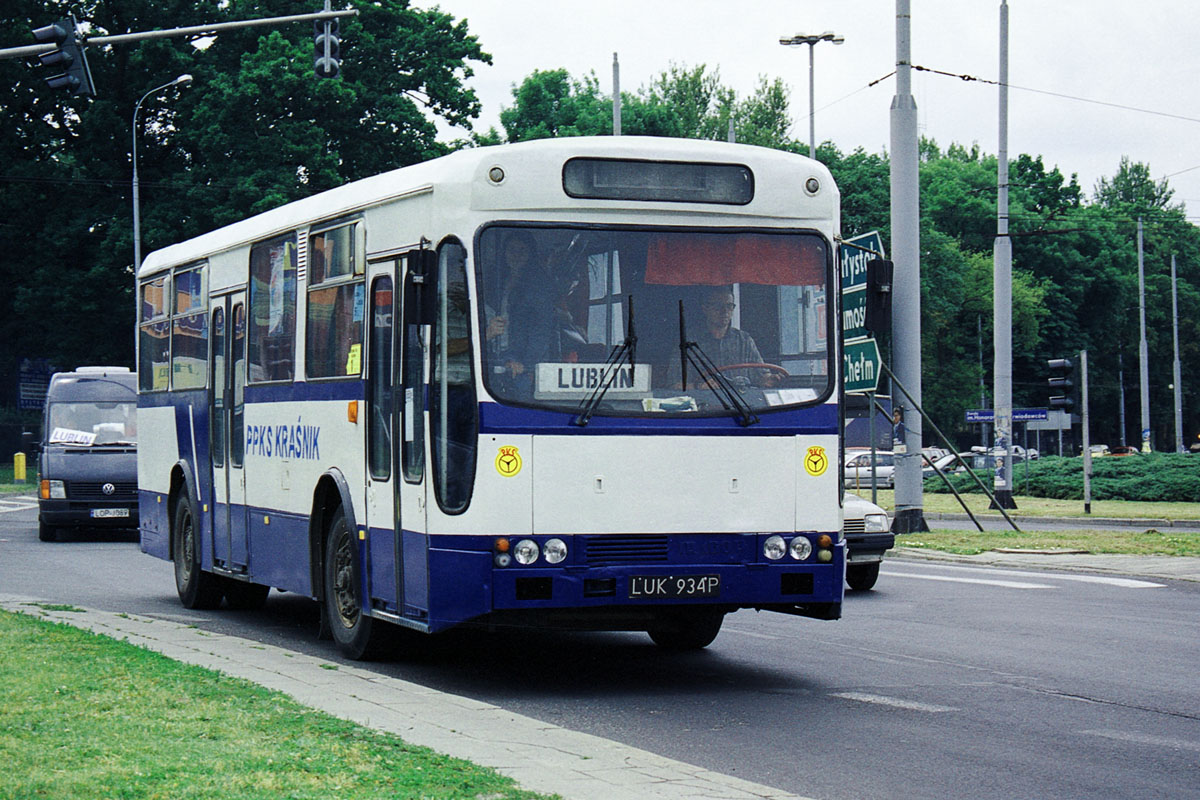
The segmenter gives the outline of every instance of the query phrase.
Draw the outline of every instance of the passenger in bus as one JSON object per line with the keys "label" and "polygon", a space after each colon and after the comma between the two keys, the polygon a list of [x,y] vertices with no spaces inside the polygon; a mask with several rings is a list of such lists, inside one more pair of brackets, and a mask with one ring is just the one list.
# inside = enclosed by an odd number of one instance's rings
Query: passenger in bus
{"label": "passenger in bus", "polygon": [[545,284],[544,270],[539,267],[536,243],[528,232],[517,231],[508,234],[503,242],[502,268],[503,282],[496,291],[485,298],[485,336],[489,367],[510,390],[527,381],[526,375],[548,333],[548,326],[544,321],[547,315],[545,310],[537,310],[539,294]]}

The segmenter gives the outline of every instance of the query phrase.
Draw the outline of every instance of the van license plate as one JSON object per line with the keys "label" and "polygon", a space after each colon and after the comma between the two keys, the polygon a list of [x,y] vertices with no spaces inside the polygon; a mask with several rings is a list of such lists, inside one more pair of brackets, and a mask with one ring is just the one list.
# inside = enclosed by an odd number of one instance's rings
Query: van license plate
{"label": "van license plate", "polygon": [[675,598],[714,597],[719,595],[720,579],[719,575],[706,575],[702,576],[631,576],[628,595],[630,599],[643,598]]}
{"label": "van license plate", "polygon": [[102,508],[100,509],[92,509],[90,513],[92,518],[128,518],[130,513],[128,508]]}

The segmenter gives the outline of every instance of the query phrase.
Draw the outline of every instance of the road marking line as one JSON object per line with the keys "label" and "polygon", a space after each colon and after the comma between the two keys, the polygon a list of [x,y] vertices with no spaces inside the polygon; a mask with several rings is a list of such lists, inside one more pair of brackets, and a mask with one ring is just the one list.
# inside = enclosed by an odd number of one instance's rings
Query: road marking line
{"label": "road marking line", "polygon": [[1043,572],[1036,572],[996,568],[942,565],[938,564],[936,568],[941,569],[1034,578],[1048,579],[1100,584],[1116,586],[1124,588],[1164,588],[1166,585],[1128,578]]}
{"label": "road marking line", "polygon": [[832,694],[833,697],[909,710],[921,711],[931,713],[942,713],[958,711],[957,708],[906,700],[860,692],[843,692]]}
{"label": "road marking line", "polygon": [[1188,750],[1200,752],[1200,742],[1185,740],[1117,730],[1101,730],[1081,730],[1079,733],[1149,746]]}
{"label": "road marking line", "polygon": [[770,640],[778,640],[782,637],[758,633],[734,627],[726,626],[722,628],[722,632],[728,632],[755,638]]}
{"label": "road marking line", "polygon": [[35,498],[9,498],[5,499],[0,499],[0,513],[9,512],[22,511],[37,508],[37,502]]}
{"label": "road marking line", "polygon": [[1051,585],[1001,580],[994,580],[932,575],[922,575],[916,574],[887,571],[880,574],[890,577],[961,583],[996,586],[1005,588],[1026,589],[1052,589],[1059,588]]}

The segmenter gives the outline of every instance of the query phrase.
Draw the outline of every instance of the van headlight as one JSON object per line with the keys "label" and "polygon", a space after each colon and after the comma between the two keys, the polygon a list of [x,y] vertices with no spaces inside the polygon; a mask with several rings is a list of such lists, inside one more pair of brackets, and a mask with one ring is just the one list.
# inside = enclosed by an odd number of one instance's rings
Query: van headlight
{"label": "van headlight", "polygon": [[40,491],[42,499],[64,499],[66,498],[64,481],[60,480],[41,480]]}

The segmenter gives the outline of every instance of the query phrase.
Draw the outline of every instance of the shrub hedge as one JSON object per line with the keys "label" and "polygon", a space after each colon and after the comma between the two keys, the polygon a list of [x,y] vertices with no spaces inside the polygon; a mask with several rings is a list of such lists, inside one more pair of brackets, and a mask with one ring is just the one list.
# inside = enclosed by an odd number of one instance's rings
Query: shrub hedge
{"label": "shrub hedge", "polygon": [[[1091,495],[1093,500],[1200,502],[1200,454],[1174,454],[1153,453],[1124,457],[1101,457],[1092,459]],[[1014,465],[1014,485],[1016,493],[1056,499],[1079,500],[1083,499],[1083,459],[1048,456],[1029,463],[1026,479],[1026,464]],[[967,473],[960,473],[949,476],[959,493],[978,493],[980,489]],[[950,491],[936,475],[925,480],[925,491],[937,493]],[[986,485],[991,486],[993,476],[977,474]]]}

